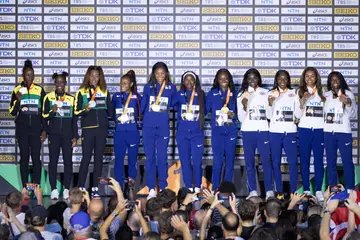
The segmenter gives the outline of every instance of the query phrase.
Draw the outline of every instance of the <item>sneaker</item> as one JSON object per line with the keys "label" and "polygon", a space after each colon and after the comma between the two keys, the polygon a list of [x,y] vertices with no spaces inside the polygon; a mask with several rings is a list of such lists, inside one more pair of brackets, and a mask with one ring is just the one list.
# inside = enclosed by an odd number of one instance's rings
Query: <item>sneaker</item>
{"label": "sneaker", "polygon": [[323,202],[324,201],[324,197],[322,192],[320,191],[316,191],[316,197],[319,202]]}
{"label": "sneaker", "polygon": [[55,190],[52,190],[51,195],[51,199],[54,200],[58,200],[59,198],[59,193],[57,189],[53,189]]}
{"label": "sneaker", "polygon": [[196,194],[201,192],[201,188],[197,187],[194,188],[194,193],[196,193]]}
{"label": "sneaker", "polygon": [[308,191],[304,191],[304,194],[307,196],[311,195],[311,192],[307,190]]}
{"label": "sneaker", "polygon": [[153,198],[156,197],[156,191],[154,189],[150,189],[147,199]]}
{"label": "sneaker", "polygon": [[266,200],[268,200],[268,198],[273,197],[274,197],[274,192],[272,191],[267,191],[266,194]]}
{"label": "sneaker", "polygon": [[254,191],[251,191],[246,199],[248,199],[255,196],[258,196],[258,194],[256,190],[252,190]]}
{"label": "sneaker", "polygon": [[63,194],[63,199],[66,200],[69,198],[69,190],[68,189],[64,189]]}
{"label": "sneaker", "polygon": [[98,188],[96,187],[92,187],[91,196],[92,199],[100,199],[100,196],[98,192]]}

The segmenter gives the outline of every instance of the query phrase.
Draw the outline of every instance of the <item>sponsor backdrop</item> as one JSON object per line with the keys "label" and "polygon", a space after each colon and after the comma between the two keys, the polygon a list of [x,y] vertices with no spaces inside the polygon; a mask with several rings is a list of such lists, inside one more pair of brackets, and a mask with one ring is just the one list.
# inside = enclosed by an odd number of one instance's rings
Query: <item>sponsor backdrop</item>
{"label": "sponsor backdrop", "polygon": [[[191,69],[200,75],[203,87],[206,93],[210,89],[216,72],[219,68],[229,68],[238,87],[244,73],[250,67],[258,67],[263,77],[263,81],[269,88],[272,83],[275,72],[279,69],[286,69],[291,73],[293,84],[298,84],[302,70],[307,66],[313,66],[319,69],[324,84],[329,73],[334,70],[342,71],[357,99],[358,93],[359,60],[359,0],[152,0],[0,0],[0,162],[13,163],[19,160],[19,152],[15,140],[14,119],[7,112],[11,92],[17,83],[21,81],[21,70],[25,59],[33,60],[37,83],[44,86],[46,92],[53,91],[54,85],[51,76],[53,72],[67,71],[71,74],[68,82],[69,92],[75,94],[89,65],[103,65],[109,90],[112,93],[119,91],[119,78],[131,68],[136,72],[140,93],[147,81],[152,65],[158,61],[164,61],[169,67],[173,82],[179,86],[181,73]],[[357,119],[352,122],[353,136],[353,161],[358,164],[358,123]],[[212,159],[210,124],[207,121],[205,133],[206,137],[204,159]],[[104,161],[109,163],[113,158],[113,131],[111,125]],[[170,162],[179,159],[175,141],[173,136],[168,151]],[[239,133],[237,152],[237,163],[241,163],[243,159],[242,139]],[[78,163],[81,159],[81,147],[79,143],[74,150],[73,162]],[[47,142],[44,143],[42,159],[45,164],[49,161]],[[283,158],[283,172],[287,172],[286,158]],[[142,144],[139,158],[144,159]],[[176,131],[172,128],[172,136]]]}

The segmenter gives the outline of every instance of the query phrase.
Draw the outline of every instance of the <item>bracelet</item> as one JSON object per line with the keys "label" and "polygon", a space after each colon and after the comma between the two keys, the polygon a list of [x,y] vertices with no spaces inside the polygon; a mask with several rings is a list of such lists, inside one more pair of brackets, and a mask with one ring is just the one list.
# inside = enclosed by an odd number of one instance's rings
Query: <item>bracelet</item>
{"label": "bracelet", "polygon": [[329,213],[330,216],[332,213],[330,210],[324,210],[323,213],[326,214],[324,213]]}
{"label": "bracelet", "polygon": [[111,216],[115,217],[119,214],[118,213],[117,214],[114,210],[111,214]]}

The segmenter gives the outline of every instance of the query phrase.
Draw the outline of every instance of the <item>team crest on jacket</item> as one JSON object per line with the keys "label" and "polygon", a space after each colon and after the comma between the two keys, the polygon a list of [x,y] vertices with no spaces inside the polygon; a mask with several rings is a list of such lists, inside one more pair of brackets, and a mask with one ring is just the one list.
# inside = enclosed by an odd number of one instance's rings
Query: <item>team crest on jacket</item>
{"label": "team crest on jacket", "polygon": [[294,97],[296,95],[293,93],[288,94],[289,97]]}

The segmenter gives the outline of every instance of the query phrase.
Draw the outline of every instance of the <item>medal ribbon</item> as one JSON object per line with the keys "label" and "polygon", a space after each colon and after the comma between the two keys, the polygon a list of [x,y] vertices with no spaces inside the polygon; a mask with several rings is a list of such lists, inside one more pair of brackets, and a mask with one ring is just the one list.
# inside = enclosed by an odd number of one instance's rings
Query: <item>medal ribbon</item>
{"label": "medal ribbon", "polygon": [[190,99],[189,106],[187,112],[190,113],[191,113],[193,102],[195,94],[195,88],[193,88],[192,93]]}
{"label": "medal ribbon", "polygon": [[124,108],[123,115],[126,115],[128,107],[130,101],[132,96],[132,92],[130,91],[129,95],[125,104]]}
{"label": "medal ribbon", "polygon": [[156,99],[155,104],[158,105],[160,101],[161,96],[165,87],[166,81],[163,81],[161,88]]}
{"label": "medal ribbon", "polygon": [[317,89],[316,86],[312,91],[311,95],[314,95],[316,93]]}
{"label": "medal ribbon", "polygon": [[64,102],[62,101],[64,101],[66,96],[66,92],[64,90],[64,95],[62,97],[58,96],[56,97],[58,97],[58,101]]}
{"label": "medal ribbon", "polygon": [[[223,107],[227,107],[228,104],[230,99],[230,92],[231,94],[230,89],[229,87],[227,91],[226,101],[223,106]],[[221,91],[222,90],[219,90],[220,95],[223,100],[222,96]]]}
{"label": "medal ribbon", "polygon": [[91,97],[91,101],[94,101],[97,93],[97,87]]}

